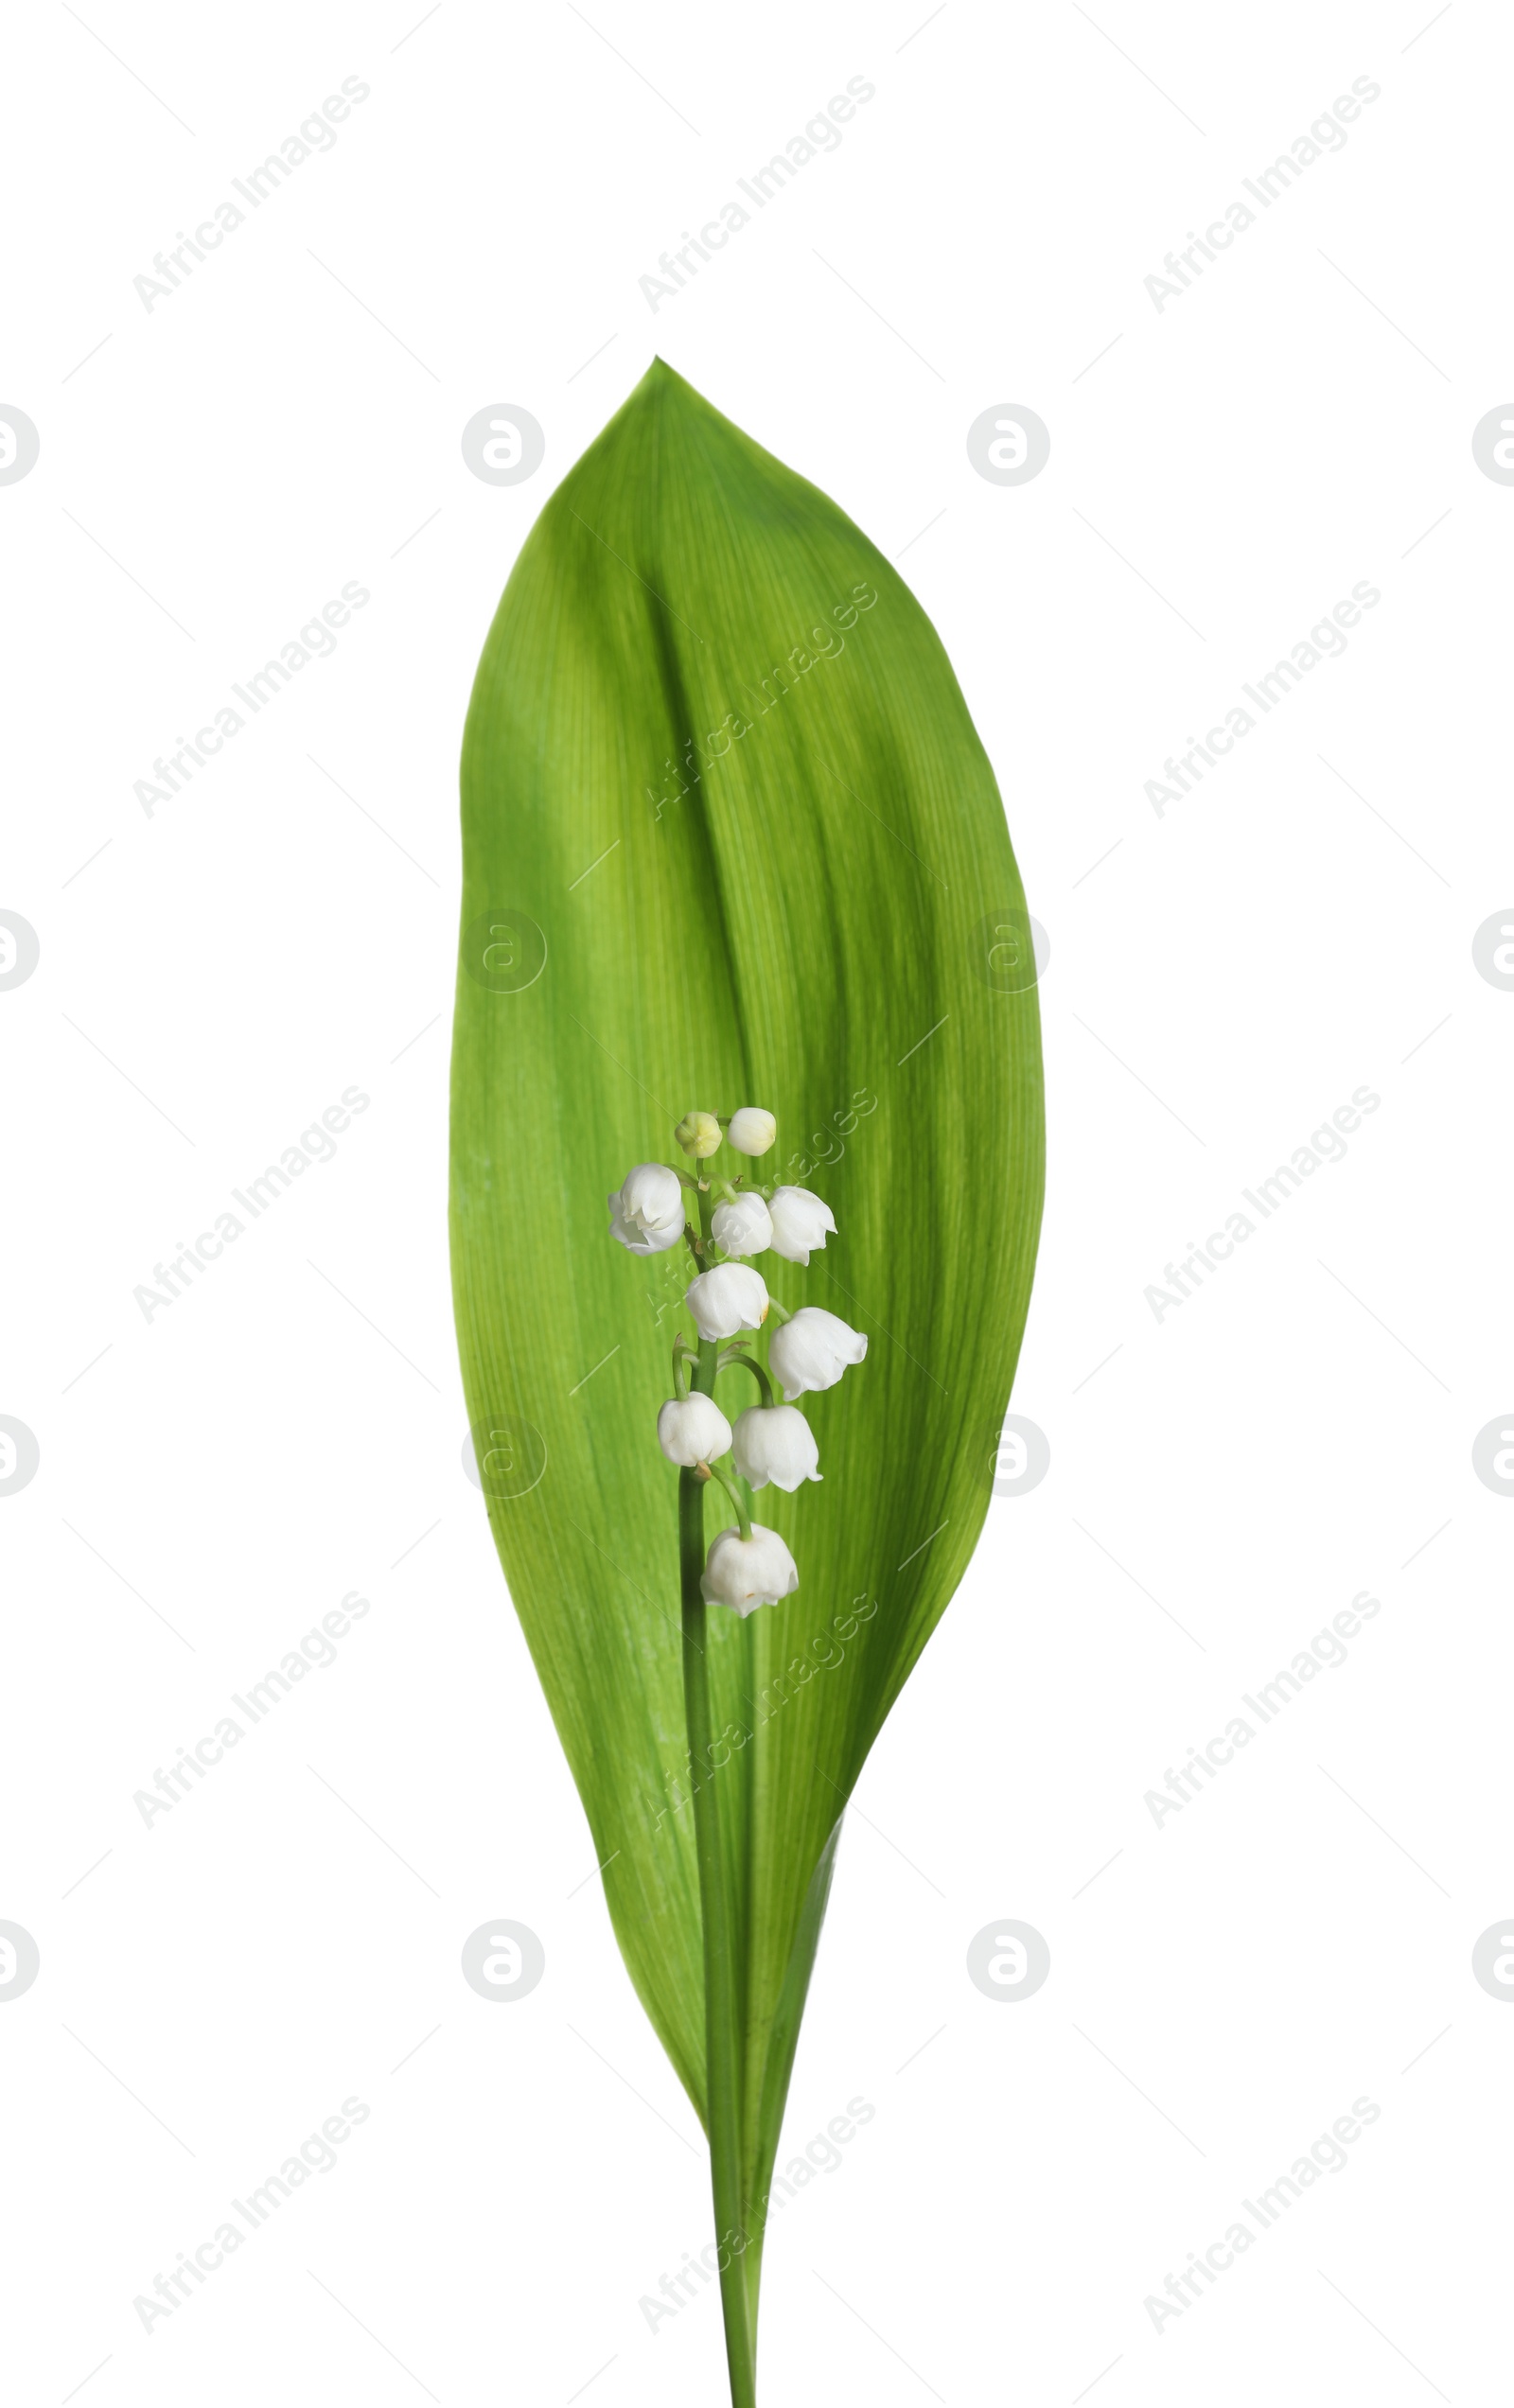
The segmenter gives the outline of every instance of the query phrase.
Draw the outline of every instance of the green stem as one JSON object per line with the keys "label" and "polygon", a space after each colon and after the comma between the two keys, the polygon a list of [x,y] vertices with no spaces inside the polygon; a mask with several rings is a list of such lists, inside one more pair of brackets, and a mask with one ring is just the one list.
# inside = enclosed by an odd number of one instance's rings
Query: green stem
{"label": "green stem", "polygon": [[742,1490],[720,1463],[713,1463],[709,1468],[712,1477],[718,1482],[730,1499],[737,1516],[739,1534],[742,1540],[749,1541],[751,1538],[750,1510]]}
{"label": "green stem", "polygon": [[[679,1473],[678,1510],[686,1735],[694,1772],[695,1837],[700,1887],[706,2011],[706,2120],[710,2145],[717,2253],[723,2247],[726,2259],[720,2281],[732,2408],[756,2408],[755,2348],[739,2243],[746,2230],[742,2193],[741,2041],[731,1904],[720,1842],[719,1812],[711,1762],[712,1726],[705,1604],[700,1584],[705,1563],[703,1499],[707,1484],[691,1468]],[[695,1392],[713,1396],[718,1349],[715,1341],[701,1341],[693,1383]],[[711,1204],[708,1190],[700,1189],[699,1202],[703,1233],[708,1242]]]}
{"label": "green stem", "polygon": [[749,1370],[757,1380],[763,1406],[768,1409],[773,1407],[775,1400],[773,1386],[766,1369],[752,1356],[739,1346],[726,1346],[720,1355],[717,1369],[723,1370],[731,1365],[740,1365]]}

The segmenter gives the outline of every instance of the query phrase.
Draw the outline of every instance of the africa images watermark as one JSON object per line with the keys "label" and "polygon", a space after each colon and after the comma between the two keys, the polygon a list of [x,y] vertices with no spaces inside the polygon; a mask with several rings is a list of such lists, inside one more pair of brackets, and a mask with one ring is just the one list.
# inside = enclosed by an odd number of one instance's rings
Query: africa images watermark
{"label": "africa images watermark", "polygon": [[248,1215],[247,1222],[228,1209],[219,1213],[213,1229],[201,1233],[192,1243],[181,1240],[169,1264],[154,1264],[153,1284],[138,1283],[132,1294],[147,1323],[188,1292],[191,1282],[208,1269],[254,1221],[261,1217],[311,1164],[330,1162],[338,1151],[336,1141],[369,1106],[371,1099],[355,1085],[343,1089],[339,1102],[330,1106],[284,1151],[277,1164],[271,1164],[244,1188],[233,1187],[230,1194]]}
{"label": "africa images watermark", "polygon": [[[700,756],[692,734],[683,741],[681,768],[669,757],[662,766],[675,782],[687,774],[695,784],[700,782],[703,770],[731,752],[734,742],[741,739],[821,661],[837,659],[845,648],[844,632],[855,627],[859,614],[872,608],[878,600],[877,590],[864,579],[854,586],[850,598],[830,607],[835,626],[815,625],[805,641],[790,648],[783,662],[757,680],[763,699],[749,719],[734,709],[726,712],[719,727],[704,736],[708,752]],[[687,798],[693,786],[678,782],[676,792],[670,793],[659,793],[649,786],[644,791],[659,822],[668,805]],[[750,694],[758,689],[743,688]]]}
{"label": "africa images watermark", "polygon": [[[836,1669],[844,1660],[845,1645],[855,1639],[858,1624],[870,1622],[878,1612],[878,1601],[863,1592],[854,1599],[849,1612],[833,1616],[827,1630],[809,1641],[807,1653],[795,1655],[763,1690],[759,1700],[746,1699],[756,1718],[752,1728],[729,1722],[723,1732],[710,1742],[708,1752],[709,1777],[724,1768],[771,1717],[813,1680],[819,1671]],[[669,1813],[681,1813],[699,1785],[693,1754],[687,1750],[682,1770],[664,1773],[664,1786],[671,1794],[660,1805],[653,1828],[656,1833]],[[687,1794],[680,1794],[678,1784],[688,1784]]]}
{"label": "africa images watermark", "polygon": [[225,2222],[195,2248],[192,2257],[181,2251],[176,2267],[167,2276],[158,2273],[152,2289],[157,2295],[138,2294],[132,2303],[145,2331],[151,2337],[157,2325],[193,2298],[196,2289],[269,2220],[275,2210],[313,2175],[333,2171],[338,2162],[336,2151],[370,2116],[371,2108],[355,2095],[343,2100],[339,2112],[326,2118],[319,2134],[313,2133],[243,2201],[234,2196],[230,2204],[240,2223]]}
{"label": "africa images watermark", "polygon": [[[1255,179],[1242,179],[1243,188],[1265,211],[1327,151],[1343,150],[1348,139],[1344,128],[1361,116],[1363,104],[1376,101],[1382,87],[1364,75],[1353,79],[1350,96],[1342,96],[1293,145]],[[1163,264],[1168,274],[1150,274],[1144,280],[1144,289],[1160,315],[1170,299],[1181,297],[1192,281],[1204,273],[1203,260],[1213,262],[1233,244],[1237,237],[1257,222],[1257,211],[1239,199],[1225,206],[1224,219],[1207,225],[1202,237],[1189,229],[1188,247],[1180,254],[1170,250]]]}
{"label": "africa images watermark", "polygon": [[1259,1733],[1259,1730],[1275,1720],[1322,1668],[1340,1669],[1347,1661],[1347,1643],[1359,1636],[1364,1624],[1377,1617],[1382,1602],[1364,1589],[1334,1615],[1329,1627],[1315,1634],[1309,1644],[1255,1693],[1241,1693],[1241,1701],[1257,1718],[1256,1726],[1239,1714],[1200,1750],[1190,1748],[1187,1764],[1166,1771],[1166,1793],[1151,1788],[1142,1799],[1158,1830],[1164,1830],[1168,1817],[1181,1813]]}
{"label": "africa images watermark", "polygon": [[1272,2186],[1259,2191],[1257,2199],[1242,2198],[1241,2205],[1251,2223],[1236,2222],[1202,2256],[1190,2251],[1188,2269],[1165,2278],[1166,2300],[1153,2294],[1142,2302],[1159,2338],[1167,2323],[1177,2318],[1202,2299],[1221,2273],[1230,2270],[1241,2256],[1324,2175],[1344,2171],[1347,2165],[1347,2148],[1382,2117],[1381,2106],[1364,2095],[1353,2100],[1350,2112],[1336,2118],[1329,2134],[1322,2134]]}
{"label": "africa images watermark", "polygon": [[816,2135],[781,2174],[775,2170],[772,2188],[758,2204],[754,2231],[731,2231],[704,2248],[697,2259],[686,2252],[679,2271],[660,2277],[661,2299],[643,2294],[638,2304],[652,2333],[691,2301],[754,2241],[760,2241],[772,2215],[823,2172],[834,2172],[843,2164],[839,2149],[854,2137],[857,2129],[874,2119],[876,2109],[861,2095],[848,2101],[845,2114],[831,2118],[824,2133]]}
{"label": "africa images watermark", "polygon": [[[839,149],[842,137],[838,128],[855,115],[857,107],[873,98],[876,87],[859,75],[848,79],[844,95],[837,95],[806,126],[749,179],[737,178],[738,187],[760,211],[821,151]],[[718,218],[702,225],[697,237],[684,229],[683,248],[675,253],[664,251],[658,263],[661,274],[643,274],[638,285],[653,314],[698,272],[698,261],[707,262],[751,220],[751,212],[733,199],[719,206]]]}
{"label": "africa images watermark", "polygon": [[[340,598],[333,598],[283,646],[277,659],[271,659],[243,684],[233,681],[232,690],[250,716],[258,714],[312,659],[329,657],[337,648],[337,632],[372,599],[368,589],[350,579],[342,587]],[[132,794],[150,819],[158,804],[168,800],[247,724],[234,707],[225,705],[214,712],[214,725],[199,728],[192,743],[182,735],[175,739],[177,750],[153,762],[153,777],[136,780]]]}
{"label": "africa images watermark", "polygon": [[154,1830],[156,1818],[171,1812],[225,1756],[291,1692],[292,1687],[313,1668],[329,1669],[338,1660],[337,1645],[372,1608],[368,1598],[351,1590],[322,1619],[321,1626],[307,1632],[260,1680],[250,1683],[247,1694],[231,1693],[231,1699],[245,1721],[226,1714],[189,1749],[180,1748],[176,1761],[167,1768],[155,1767],[153,1790],[138,1788],[132,1799],[147,1829]]}
{"label": "africa images watermark", "polygon": [[296,169],[317,151],[333,149],[338,139],[334,127],[351,115],[351,107],[367,99],[371,87],[353,75],[343,79],[339,94],[330,95],[298,130],[244,179],[233,178],[233,189],[247,205],[245,209],[229,198],[215,206],[213,216],[197,226],[192,237],[179,229],[177,248],[155,255],[151,272],[136,275],[132,286],[150,315],[158,300],[168,297],[194,271],[194,262],[202,262],[246,221],[247,212],[258,209]]}
{"label": "africa images watermark", "polygon": [[[1294,1149],[1289,1161],[1240,1193],[1263,1221],[1272,1218],[1321,1166],[1344,1160],[1348,1150],[1347,1141],[1381,1105],[1381,1098],[1364,1083],[1354,1090],[1349,1102],[1337,1107],[1329,1120],[1312,1132],[1309,1140]],[[1236,1245],[1251,1239],[1260,1223],[1239,1210],[1229,1213],[1224,1229],[1210,1233],[1202,1245],[1190,1239],[1188,1255],[1177,1265],[1168,1261],[1163,1271],[1167,1285],[1150,1283],[1142,1292],[1158,1325],[1184,1302],[1190,1300],[1206,1278],[1233,1257]]]}
{"label": "africa images watermark", "polygon": [[[1346,630],[1356,626],[1364,611],[1374,608],[1382,598],[1380,589],[1361,579],[1352,587],[1350,598],[1343,599],[1292,648],[1292,653],[1253,683],[1243,681],[1241,690],[1262,715],[1268,715],[1324,658],[1339,658],[1348,647]],[[1168,804],[1181,800],[1204,778],[1206,763],[1212,769],[1259,721],[1239,704],[1226,712],[1224,728],[1210,728],[1202,743],[1189,734],[1187,753],[1169,757],[1163,765],[1168,784],[1157,779],[1148,780],[1142,791],[1158,817],[1162,817]]]}
{"label": "africa images watermark", "polygon": [[[785,1168],[794,1182],[802,1182],[820,1167],[834,1168],[845,1155],[847,1139],[854,1134],[860,1121],[869,1118],[877,1110],[880,1099],[868,1085],[853,1091],[850,1102],[834,1109],[825,1126],[812,1133],[807,1141],[816,1153],[795,1152],[789,1156]],[[656,1327],[661,1327],[664,1316],[682,1308],[687,1283],[685,1257],[678,1253],[646,1257],[647,1284],[642,1292]]]}

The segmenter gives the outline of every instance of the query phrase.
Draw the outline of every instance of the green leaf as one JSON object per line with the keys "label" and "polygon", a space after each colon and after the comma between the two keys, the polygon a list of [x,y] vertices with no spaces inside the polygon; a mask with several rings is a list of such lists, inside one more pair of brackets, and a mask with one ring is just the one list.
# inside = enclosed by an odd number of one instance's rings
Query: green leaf
{"label": "green leaf", "polygon": [[[1042,1203],[1043,1125],[1038,1015],[1022,893],[995,782],[941,642],[901,577],[844,514],[658,362],[546,504],[512,574],[479,665],[463,749],[464,901],[453,1054],[451,1218],[456,1311],[465,1385],[501,1560],[588,1816],[616,1934],[634,1984],[696,2109],[707,2111],[700,1907],[683,1727],[676,1474],[655,1445],[688,1255],[635,1259],[609,1239],[605,1199],[638,1161],[679,1160],[671,1132],[686,1109],[770,1108],[780,1137],[756,1177],[809,1186],[833,1207],[839,1232],[804,1270],[765,1255],[758,1265],[780,1302],[825,1306],[869,1335],[867,1362],[807,1404],[825,1478],[792,1497],[763,1490],[757,1517],[786,1538],[801,1569],[798,1593],[746,1619],[712,1609],[707,1661],[729,1756],[713,1772],[737,1935],[744,2195],[759,2229],[841,1812],[873,1740],[966,1567],[980,1529],[1028,1304]],[[731,1415],[752,1398],[728,1372]]]}

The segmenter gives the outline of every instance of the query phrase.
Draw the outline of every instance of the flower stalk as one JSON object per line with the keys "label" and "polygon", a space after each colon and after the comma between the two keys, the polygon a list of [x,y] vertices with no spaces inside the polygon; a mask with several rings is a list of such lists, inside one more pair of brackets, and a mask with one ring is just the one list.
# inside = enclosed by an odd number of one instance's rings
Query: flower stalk
{"label": "flower stalk", "polygon": [[[702,1913],[706,2013],[707,2118],[718,2259],[726,2259],[719,2276],[733,2408],[756,2408],[754,2342],[740,2256],[734,2244],[746,2229],[741,2187],[742,2145],[740,2084],[741,2049],[732,1911],[720,1842],[719,1808],[713,1781],[698,1780],[694,1792],[695,1830]],[[703,1506],[707,1483],[692,1468],[679,1471],[678,1515],[685,1710],[688,1749],[695,1765],[708,1765],[713,1737],[703,1576],[705,1562]],[[718,1342],[701,1339],[693,1378],[694,1392],[713,1397],[717,1368]],[[698,1195],[702,1238],[708,1247],[712,1206],[709,1190],[701,1185]]]}
{"label": "flower stalk", "polygon": [[[730,1117],[691,1110],[673,1134],[693,1167],[639,1164],[608,1200],[612,1236],[635,1255],[661,1253],[686,1241],[693,1266],[684,1299],[698,1338],[676,1337],[670,1357],[674,1393],[659,1413],[656,1435],[664,1457],[678,1467],[678,1524],[686,1734],[691,1766],[713,1761],[707,1608],[720,1603],[742,1616],[783,1600],[799,1586],[799,1570],[783,1538],[752,1520],[751,1492],[770,1484],[789,1492],[820,1476],[815,1433],[791,1399],[807,1390],[829,1388],[866,1353],[867,1341],[833,1315],[806,1306],[794,1312],[776,1302],[747,1257],[767,1252],[802,1264],[836,1227],[828,1206],[802,1189],[780,1186],[767,1195],[710,1167],[723,1141],[750,1157],[767,1151],[776,1137],[776,1120],[763,1109],[746,1107]],[[710,2146],[718,2267],[733,2408],[755,2408],[755,2329],[760,2236],[749,2231],[744,2187],[743,2030],[734,1888],[722,1838],[716,1783],[695,1779],[692,1796],[701,1917],[705,2014],[704,2120]],[[714,1399],[717,1377],[731,1367],[751,1374],[760,1398],[731,1426]],[[737,1521],[706,1543],[703,1500],[713,1482],[730,1498]],[[766,1327],[767,1362],[755,1350]],[[698,1224],[685,1211],[691,1193]]]}
{"label": "flower stalk", "polygon": [[732,1364],[742,1365],[752,1374],[758,1385],[763,1406],[768,1408],[774,1405],[774,1389],[766,1369],[753,1356],[738,1345],[731,1345],[722,1349],[719,1356],[717,1369],[722,1370]]}

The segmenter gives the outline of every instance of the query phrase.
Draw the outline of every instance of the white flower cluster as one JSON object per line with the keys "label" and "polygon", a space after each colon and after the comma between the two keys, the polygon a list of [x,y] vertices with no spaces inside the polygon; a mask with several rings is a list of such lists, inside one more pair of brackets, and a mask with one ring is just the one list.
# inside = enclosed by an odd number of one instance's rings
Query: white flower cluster
{"label": "white flower cluster", "polygon": [[[725,1604],[743,1615],[792,1593],[800,1577],[792,1556],[781,1537],[751,1520],[745,1493],[718,1465],[730,1454],[746,1490],[773,1485],[788,1492],[820,1476],[816,1437],[793,1398],[836,1385],[848,1366],[863,1361],[869,1341],[830,1311],[807,1305],[791,1313],[769,1297],[764,1277],[747,1258],[768,1252],[803,1266],[836,1228],[825,1202],[799,1186],[749,1187],[744,1171],[732,1182],[702,1169],[725,1141],[747,1158],[766,1154],[777,1139],[777,1120],[766,1110],[747,1106],[729,1117],[693,1111],[678,1126],[675,1139],[700,1169],[694,1174],[653,1162],[637,1166],[607,1199],[611,1236],[635,1255],[660,1254],[686,1240],[698,1268],[684,1295],[701,1345],[679,1338],[674,1348],[675,1395],[662,1405],[657,1420],[658,1442],[669,1462],[723,1485],[738,1511],[738,1526],[721,1532],[710,1546],[701,1586],[706,1602]],[[714,1378],[728,1368],[744,1369],[757,1380],[761,1400],[731,1423],[713,1398]],[[768,1325],[766,1368],[743,1341]],[[691,1190],[698,1216],[691,1221],[686,1208]],[[775,1380],[787,1402],[773,1400]]]}

